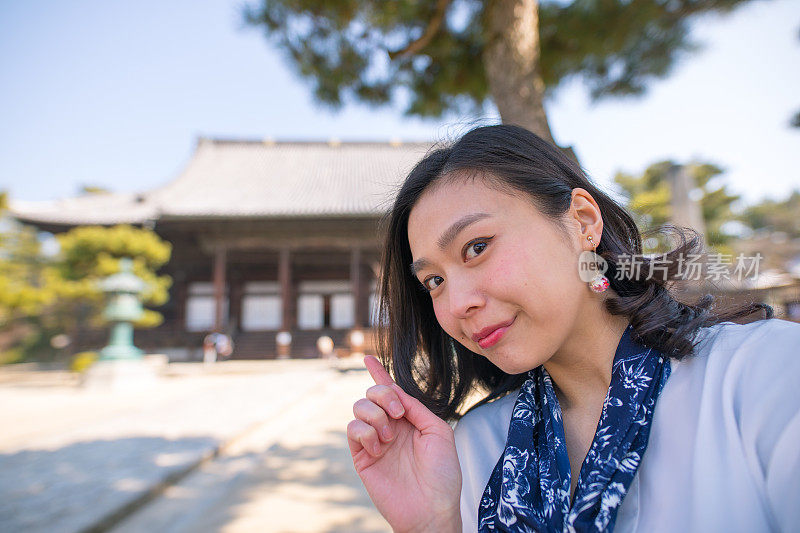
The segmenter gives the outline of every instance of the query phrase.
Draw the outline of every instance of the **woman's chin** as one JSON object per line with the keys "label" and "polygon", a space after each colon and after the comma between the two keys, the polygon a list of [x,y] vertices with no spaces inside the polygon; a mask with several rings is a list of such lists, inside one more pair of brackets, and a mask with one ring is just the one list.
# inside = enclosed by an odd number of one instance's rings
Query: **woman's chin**
{"label": "woman's chin", "polygon": [[521,361],[516,356],[494,353],[483,353],[482,355],[495,365],[498,368],[507,374],[515,375],[527,372],[542,364],[529,361]]}

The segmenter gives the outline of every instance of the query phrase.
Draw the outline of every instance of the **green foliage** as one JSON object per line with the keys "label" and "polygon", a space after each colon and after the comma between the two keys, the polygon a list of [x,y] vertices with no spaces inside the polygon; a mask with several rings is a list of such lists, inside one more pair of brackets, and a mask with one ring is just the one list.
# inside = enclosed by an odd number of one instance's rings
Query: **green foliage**
{"label": "green foliage", "polygon": [[[437,117],[449,111],[461,112],[480,110],[491,95],[482,57],[487,41],[487,11],[495,3],[467,0],[419,2],[412,0],[385,1],[375,0],[263,0],[244,9],[245,22],[263,29],[268,39],[284,52],[290,65],[312,86],[316,100],[337,108],[350,98],[375,105],[388,103],[399,93],[409,97],[406,114]],[[553,0],[539,2],[540,71],[549,93],[570,76],[583,78],[593,98],[617,95],[641,94],[651,80],[668,75],[678,60],[697,47],[689,38],[690,19],[704,12],[727,12],[747,0],[575,0],[569,3]],[[419,47],[408,47],[430,32],[430,38]],[[444,10],[444,21],[435,25],[440,10]]]}
{"label": "green foliage", "polygon": [[731,205],[740,199],[740,195],[731,194],[726,190],[726,185],[716,178],[724,171],[715,165],[707,164],[690,165],[690,172],[702,194],[700,201],[701,210],[706,229],[706,242],[713,248],[722,254],[731,252],[729,245],[733,237],[724,231],[723,225],[736,219],[731,209]]}
{"label": "green foliage", "polygon": [[791,238],[800,237],[800,190],[795,190],[785,200],[779,201],[767,199],[755,205],[746,208],[739,219],[754,230],[765,230],[771,232],[784,232]]}
{"label": "green foliage", "polygon": [[90,185],[82,185],[79,190],[79,194],[83,195],[100,194],[105,194],[110,192],[109,190],[103,187]]}
{"label": "green foliage", "polygon": [[[614,179],[621,192],[640,229],[644,232],[650,231],[670,222],[672,212],[671,203],[671,189],[667,178],[675,165],[672,161],[663,161],[651,165],[639,176],[619,172]],[[713,164],[703,163],[691,163],[685,167],[698,189],[700,198],[699,202],[705,227],[705,238],[708,245],[720,253],[730,253],[729,243],[733,237],[723,230],[723,224],[736,219],[730,206],[741,197],[729,193],[725,184],[719,179],[724,171]],[[667,250],[671,244],[662,238],[656,238],[656,246],[648,246],[646,252]]]}
{"label": "green foliage", "polygon": [[667,161],[663,161],[649,166],[640,177],[621,172],[617,173],[614,180],[620,187],[627,202],[628,207],[634,216],[640,229],[644,231],[660,226],[668,222],[671,214],[670,202],[671,192],[669,185],[665,178],[674,163]]}
{"label": "green foliage", "polygon": [[0,193],[0,269],[0,365],[24,360],[31,347],[36,345],[39,340],[39,329],[34,326],[38,316],[53,302],[53,295],[44,288],[44,273],[47,267],[46,261],[42,258],[37,233],[34,228],[19,223],[5,216],[4,212],[7,207],[7,197],[5,193]]}
{"label": "green foliage", "polygon": [[99,356],[97,352],[91,351],[85,351],[75,354],[72,358],[69,367],[71,372],[80,373],[85,372],[90,366],[96,362]]}
{"label": "green foliage", "polygon": [[0,350],[0,366],[8,364],[12,364],[24,360],[25,355],[24,350],[20,347],[15,347],[4,350]]}
{"label": "green foliage", "polygon": [[[106,326],[101,313],[106,303],[98,285],[100,280],[119,271],[119,258],[130,256],[133,260],[133,272],[145,282],[148,288],[142,296],[144,306],[160,306],[167,302],[171,280],[169,276],[157,274],[158,269],[170,260],[171,244],[159,238],[153,231],[124,225],[112,227],[78,227],[56,236],[61,250],[56,257],[45,257],[41,252],[35,228],[6,219],[2,223],[7,230],[0,234],[0,348],[3,361],[53,353],[48,340],[57,333],[72,334],[79,325]],[[163,322],[163,315],[147,308],[134,326],[142,328],[155,327]],[[0,208],[6,204],[6,196],[0,193]]]}
{"label": "green foliage", "polygon": [[623,0],[576,0],[568,4],[556,1],[542,2],[540,8],[540,38],[542,53],[542,74],[547,87],[554,88],[563,80],[577,75],[587,83],[592,97],[638,95],[644,92],[649,81],[667,76],[680,58],[697,49],[698,45],[690,40],[689,24],[694,16],[711,11],[728,12],[745,0],[646,0],[634,2]]}
{"label": "green foliage", "polygon": [[[126,224],[112,227],[89,226],[77,227],[65,233],[56,236],[60,246],[60,260],[46,273],[48,284],[55,294],[67,316],[73,316],[76,311],[93,326],[102,326],[103,295],[98,286],[99,281],[120,271],[119,260],[124,257],[133,258],[133,272],[145,282],[148,288],[142,295],[142,301],[145,306],[161,306],[169,299],[170,276],[156,274],[157,269],[167,262],[171,254],[171,244],[162,240],[151,230],[135,228]],[[154,327],[164,320],[159,312],[148,310],[136,325],[140,327]],[[89,308],[78,311],[74,308],[87,303]]]}
{"label": "green foliage", "polygon": [[0,232],[0,328],[8,328],[21,318],[38,314],[53,298],[41,288],[41,278],[44,266],[40,259],[40,246],[35,229],[29,226],[22,225],[13,220],[1,217],[7,202],[6,193],[0,193],[0,215],[5,231]]}

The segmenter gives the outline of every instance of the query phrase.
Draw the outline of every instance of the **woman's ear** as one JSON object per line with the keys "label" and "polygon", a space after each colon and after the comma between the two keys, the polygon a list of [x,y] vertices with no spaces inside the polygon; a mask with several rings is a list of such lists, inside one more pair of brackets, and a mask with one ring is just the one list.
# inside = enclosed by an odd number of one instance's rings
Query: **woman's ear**
{"label": "woman's ear", "polygon": [[576,188],[572,190],[572,199],[570,209],[570,215],[577,223],[580,230],[580,236],[584,244],[588,244],[587,237],[592,235],[594,243],[599,243],[602,235],[603,225],[602,215],[598,205],[589,192],[581,188]]}

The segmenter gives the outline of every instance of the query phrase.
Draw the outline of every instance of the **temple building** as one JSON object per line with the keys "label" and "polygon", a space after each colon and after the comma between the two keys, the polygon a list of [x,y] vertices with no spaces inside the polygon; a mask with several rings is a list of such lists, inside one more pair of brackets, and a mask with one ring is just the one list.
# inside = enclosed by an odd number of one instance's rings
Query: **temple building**
{"label": "temple building", "polygon": [[[200,358],[203,337],[212,330],[232,335],[235,358],[271,358],[277,355],[276,336],[279,331],[290,332],[292,357],[317,357],[316,341],[322,334],[332,338],[335,346],[347,346],[349,332],[360,330],[368,335],[376,320],[375,307],[376,276],[380,254],[379,219],[388,209],[403,178],[431,147],[431,143],[288,142],[224,140],[200,138],[190,162],[175,180],[155,190],[138,193],[99,193],[48,202],[15,202],[12,206],[13,217],[49,232],[60,233],[79,225],[131,225],[150,228],[173,245],[172,260],[160,271],[173,277],[169,302],[156,310],[164,314],[165,322],[157,328],[136,331],[135,343],[145,350],[168,354],[172,360]],[[104,344],[106,332],[82,331],[79,344],[95,348]]]}
{"label": "temple building", "polygon": [[[376,322],[376,279],[380,254],[379,220],[389,208],[403,178],[432,147],[432,143],[314,142],[239,141],[201,138],[186,168],[173,181],[157,189],[138,193],[100,193],[47,202],[12,202],[12,217],[56,234],[77,226],[130,224],[151,229],[174,246],[170,262],[158,272],[172,276],[169,302],[156,310],[164,314],[164,323],[157,328],[136,330],[135,344],[148,351],[168,354],[171,360],[200,360],[204,336],[213,331],[228,333],[235,343],[234,358],[272,358],[281,353],[297,357],[318,357],[317,341],[322,335],[332,338],[336,348],[348,349],[355,330],[363,333],[368,345]],[[708,291],[736,301],[764,301],[776,307],[779,316],[800,321],[800,282],[797,277],[766,275],[731,286],[689,286],[682,296],[692,302]],[[689,200],[690,185],[685,173],[673,175],[675,222],[702,230],[699,208]],[[106,344],[107,331],[81,330],[71,347],[75,350],[95,349]],[[292,341],[288,348],[277,345],[278,332],[289,332]],[[761,247],[745,250],[753,256]]]}

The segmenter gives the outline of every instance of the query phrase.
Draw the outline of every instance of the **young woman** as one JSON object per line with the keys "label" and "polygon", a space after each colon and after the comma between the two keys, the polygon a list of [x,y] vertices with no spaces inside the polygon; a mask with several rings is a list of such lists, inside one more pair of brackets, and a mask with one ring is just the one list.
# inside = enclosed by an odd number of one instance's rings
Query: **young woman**
{"label": "young woman", "polygon": [[[389,217],[381,287],[382,307],[388,320],[380,361],[370,356],[364,361],[376,383],[356,405],[347,433],[355,467],[376,506],[395,531],[643,531],[797,531],[800,518],[800,325],[771,318],[771,309],[758,303],[723,314],[714,312],[710,295],[694,306],[678,302],[668,289],[680,276],[687,255],[697,251],[698,239],[683,237],[677,249],[658,260],[642,256],[641,237],[630,215],[586,178],[578,166],[545,141],[517,126],[491,126],[472,130],[451,147],[433,151],[414,168],[401,189]],[[451,428],[470,392],[483,390],[489,393]],[[741,325],[731,321],[764,309],[768,319]],[[639,269],[623,268],[633,256],[640,262]]]}

